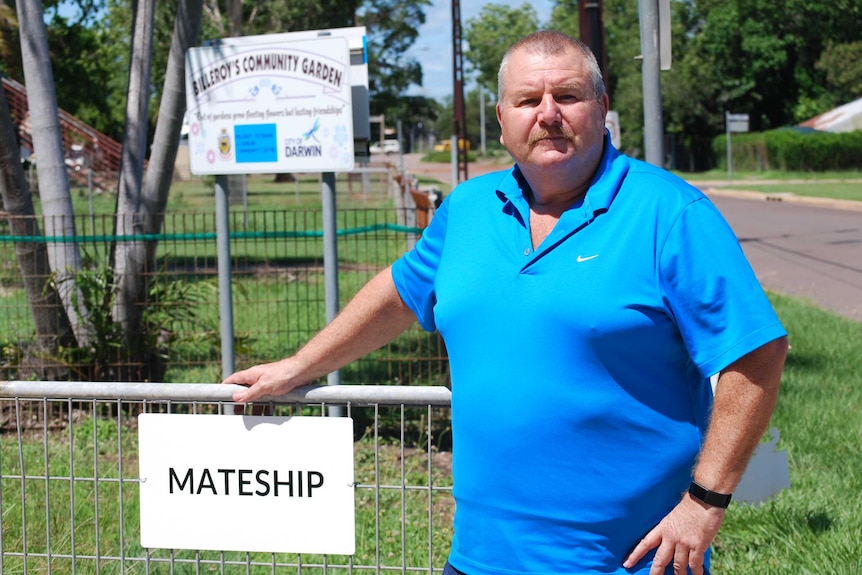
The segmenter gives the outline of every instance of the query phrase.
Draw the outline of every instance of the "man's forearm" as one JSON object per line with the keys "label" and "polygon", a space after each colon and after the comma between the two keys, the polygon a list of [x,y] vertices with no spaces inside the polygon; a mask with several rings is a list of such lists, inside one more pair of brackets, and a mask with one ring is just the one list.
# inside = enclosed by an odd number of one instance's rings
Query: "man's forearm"
{"label": "man's forearm", "polygon": [[738,483],[752,454],[768,425],[777,400],[781,374],[788,347],[786,338],[779,338],[746,355],[722,371],[717,385],[709,428],[694,473],[695,480],[708,489],[721,493],[731,493]]}

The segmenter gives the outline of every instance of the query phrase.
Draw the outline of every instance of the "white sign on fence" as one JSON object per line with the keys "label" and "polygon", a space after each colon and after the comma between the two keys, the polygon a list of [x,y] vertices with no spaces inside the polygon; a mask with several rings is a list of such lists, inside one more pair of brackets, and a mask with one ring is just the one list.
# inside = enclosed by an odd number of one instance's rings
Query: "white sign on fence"
{"label": "white sign on fence", "polygon": [[186,55],[186,83],[189,130],[189,156],[191,173],[213,175],[320,171],[325,172],[350,171],[354,166],[352,92],[350,78],[350,53],[347,39],[338,35],[297,41],[269,43],[227,44],[189,49]]}
{"label": "white sign on fence", "polygon": [[352,555],[355,550],[355,518],[352,419],[344,417],[269,417],[212,415],[141,414],[139,420],[140,526],[142,547],[151,548],[261,552],[283,552]]}

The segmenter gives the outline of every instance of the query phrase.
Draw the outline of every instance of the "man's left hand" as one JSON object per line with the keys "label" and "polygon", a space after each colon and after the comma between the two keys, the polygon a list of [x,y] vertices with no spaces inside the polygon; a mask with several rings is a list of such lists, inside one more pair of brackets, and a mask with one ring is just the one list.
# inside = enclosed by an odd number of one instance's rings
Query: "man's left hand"
{"label": "man's left hand", "polygon": [[655,527],[643,538],[629,555],[623,564],[624,568],[631,568],[652,549],[657,548],[649,575],[663,575],[668,567],[672,565],[674,575],[685,575],[690,567],[692,575],[703,575],[705,553],[716,535],[723,520],[726,510],[699,502],[686,493],[678,505]]}

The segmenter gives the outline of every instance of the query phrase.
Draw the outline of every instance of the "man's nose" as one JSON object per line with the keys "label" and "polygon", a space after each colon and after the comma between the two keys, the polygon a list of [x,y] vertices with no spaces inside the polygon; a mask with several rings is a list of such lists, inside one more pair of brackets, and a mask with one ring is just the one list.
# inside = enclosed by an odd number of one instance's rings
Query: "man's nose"
{"label": "man's nose", "polygon": [[554,125],[560,123],[561,121],[560,107],[552,95],[548,94],[543,97],[543,98],[539,108],[539,122],[545,125]]}

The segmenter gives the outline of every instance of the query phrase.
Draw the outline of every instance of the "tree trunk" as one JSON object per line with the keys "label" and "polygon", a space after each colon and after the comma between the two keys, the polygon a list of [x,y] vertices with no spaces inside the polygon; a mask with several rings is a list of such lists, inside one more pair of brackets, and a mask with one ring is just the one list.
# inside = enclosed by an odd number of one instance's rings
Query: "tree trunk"
{"label": "tree trunk", "polygon": [[[143,227],[139,211],[141,200],[141,192],[147,143],[148,109],[150,90],[155,0],[136,0],[133,4],[134,13],[127,102],[115,226],[117,235],[123,237],[142,233]],[[140,349],[141,335],[141,319],[146,292],[141,290],[142,284],[137,277],[145,264],[143,242],[119,238],[115,244],[113,257],[114,275],[118,288],[113,309],[113,320],[121,325],[129,350]]]}
{"label": "tree trunk", "polygon": [[[74,340],[72,330],[56,291],[48,289],[50,272],[50,267],[45,243],[37,241],[22,241],[15,244],[16,254],[36,332],[36,350],[28,355],[37,361],[31,362],[31,367],[39,363],[43,364],[35,375],[40,379],[54,379],[58,374],[49,374],[46,358],[56,357],[60,345],[69,346]],[[0,198],[5,209],[11,233],[16,236],[36,237],[41,235],[31,196],[20,161],[19,148],[4,89],[0,85]]]}
{"label": "tree trunk", "polygon": [[[136,214],[139,226],[145,234],[160,234],[173,176],[183,117],[186,107],[185,74],[185,52],[197,43],[200,32],[203,7],[203,0],[180,0],[178,9],[150,159]],[[147,272],[152,273],[156,266],[157,241],[151,241],[130,243],[121,252],[117,251],[117,267],[122,267],[124,274],[120,278],[115,319],[121,322],[127,334],[140,334],[142,330],[142,313],[135,313],[135,309],[142,311],[142,303],[147,292],[149,280]],[[148,369],[145,375],[150,379],[157,375],[154,369]],[[138,358],[146,364],[146,358]],[[120,311],[120,305],[127,308]]]}
{"label": "tree trunk", "polygon": [[[203,0],[180,0],[176,19],[155,132],[153,141],[152,152],[144,184],[141,207],[144,214],[145,232],[149,234],[159,234],[161,230],[173,176],[183,119],[186,109],[185,58],[186,51],[197,44],[200,33],[203,8]],[[155,252],[156,242],[147,242],[151,249],[151,257],[147,261],[151,270],[155,265]]]}
{"label": "tree trunk", "polygon": [[233,37],[242,36],[243,12],[242,0],[229,0],[228,5],[229,31],[229,36]]}
{"label": "tree trunk", "polygon": [[[75,235],[73,210],[64,158],[64,152],[46,32],[40,0],[18,0],[17,5],[24,72],[28,95],[32,139],[37,161],[39,185],[46,236],[69,237]],[[89,345],[91,335],[86,318],[87,311],[74,304],[76,289],[74,281],[75,273],[82,265],[77,243],[64,241],[56,242],[49,241],[47,245],[48,258],[68,318],[80,347]]]}

